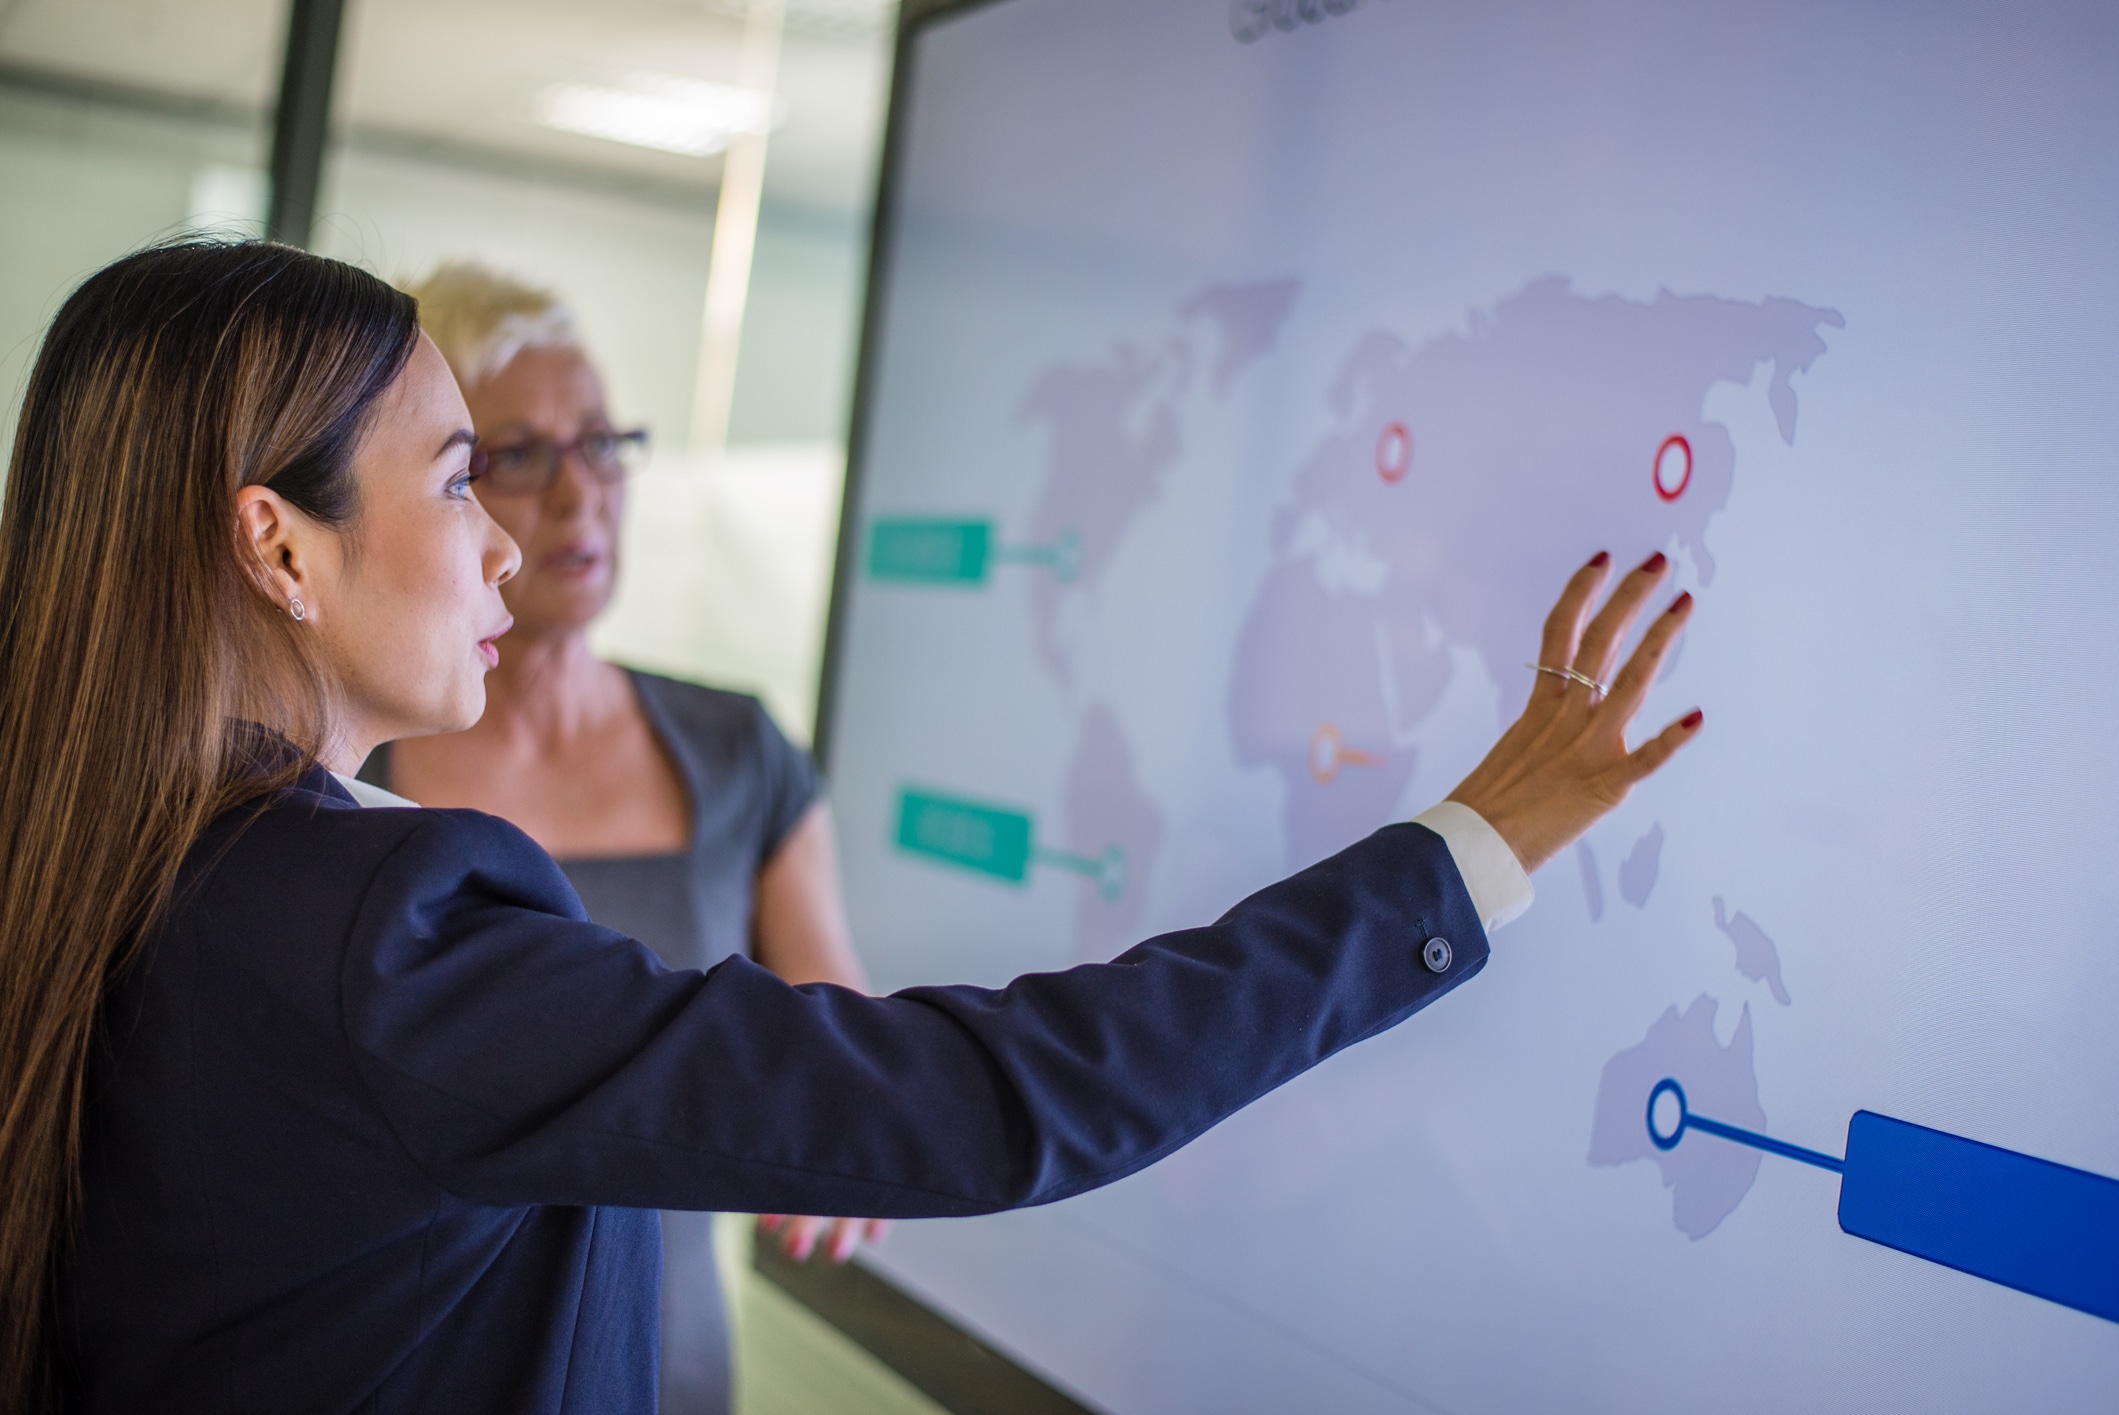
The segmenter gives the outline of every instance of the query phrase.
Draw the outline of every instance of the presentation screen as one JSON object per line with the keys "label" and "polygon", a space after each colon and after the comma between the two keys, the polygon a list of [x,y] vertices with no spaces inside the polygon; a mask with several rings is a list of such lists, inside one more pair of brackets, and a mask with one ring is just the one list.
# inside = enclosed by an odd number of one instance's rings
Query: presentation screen
{"label": "presentation screen", "polygon": [[1705,710],[1700,738],[1536,878],[1536,906],[1497,934],[1484,974],[1394,1031],[1351,1049],[1136,1177],[1064,1204],[987,1219],[900,1225],[872,1259],[894,1282],[1089,1405],[1114,1412],[2109,1411],[2119,1390],[2119,359],[2119,9],[2107,4],[1539,3],[1408,0],[1001,0],[910,20],[893,114],[824,739],[857,938],[879,987],[1007,978],[1109,959],[1150,934],[1210,921],[1247,893],[1443,798],[1527,700],[1543,616],[1572,570],[1604,549],[1624,568],[1662,551],[1699,606],[1635,730]]}

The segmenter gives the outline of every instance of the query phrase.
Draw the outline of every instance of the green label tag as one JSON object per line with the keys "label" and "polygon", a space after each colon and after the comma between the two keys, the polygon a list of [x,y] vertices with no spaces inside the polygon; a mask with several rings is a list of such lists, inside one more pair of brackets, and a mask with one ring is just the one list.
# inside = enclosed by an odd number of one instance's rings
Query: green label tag
{"label": "green label tag", "polygon": [[902,849],[1015,882],[1025,880],[1032,855],[1033,822],[1028,814],[907,790],[901,793],[896,844]]}
{"label": "green label tag", "polygon": [[867,568],[872,579],[970,585],[986,580],[991,550],[991,524],[985,521],[883,520],[872,525]]}

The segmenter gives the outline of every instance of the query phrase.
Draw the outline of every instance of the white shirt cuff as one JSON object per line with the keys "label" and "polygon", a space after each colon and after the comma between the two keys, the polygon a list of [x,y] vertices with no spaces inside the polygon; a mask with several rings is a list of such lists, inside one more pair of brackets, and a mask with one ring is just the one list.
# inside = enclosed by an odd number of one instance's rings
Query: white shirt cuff
{"label": "white shirt cuff", "polygon": [[1444,801],[1415,817],[1413,821],[1443,837],[1477,912],[1489,933],[1520,917],[1533,904],[1535,888],[1509,845],[1478,812],[1458,802]]}

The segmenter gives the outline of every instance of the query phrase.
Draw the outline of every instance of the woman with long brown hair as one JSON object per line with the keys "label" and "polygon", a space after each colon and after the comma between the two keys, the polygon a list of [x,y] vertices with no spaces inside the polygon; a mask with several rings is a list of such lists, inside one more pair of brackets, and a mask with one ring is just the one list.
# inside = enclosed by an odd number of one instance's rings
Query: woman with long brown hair
{"label": "woman with long brown hair", "polygon": [[664,969],[635,942],[590,924],[551,858],[512,826],[476,812],[361,808],[341,781],[378,742],[465,728],[478,717],[518,553],[471,495],[469,417],[410,300],[353,268],[273,245],[193,243],[138,253],[89,278],[54,320],[26,389],[0,524],[0,1397],[11,1410],[652,1410],[660,1209],[953,1216],[1057,1200],[1134,1172],[1338,1049],[1397,1023],[1480,969],[1487,929],[1527,903],[1526,871],[1551,857],[1699,730],[1695,713],[1629,753],[1623,737],[1690,605],[1681,597],[1611,682],[1621,638],[1665,573],[1660,555],[1627,576],[1592,619],[1606,556],[1574,573],[1547,627],[1539,686],[1523,716],[1450,801],[1241,902],[1214,925],[1149,940],[1111,964],[1022,979],[1004,989],[920,988],[886,998],[784,982],[738,956],[704,973]]}

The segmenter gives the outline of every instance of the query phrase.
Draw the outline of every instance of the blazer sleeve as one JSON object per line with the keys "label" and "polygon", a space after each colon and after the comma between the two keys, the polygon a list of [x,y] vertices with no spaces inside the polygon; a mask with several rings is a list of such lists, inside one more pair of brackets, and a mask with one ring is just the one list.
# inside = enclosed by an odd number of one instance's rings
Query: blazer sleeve
{"label": "blazer sleeve", "polygon": [[413,1161],[443,1189],[474,1202],[583,1204],[908,1217],[964,1215],[1056,1201],[1135,1172],[1336,1051],[1397,1023],[1479,970],[1488,955],[1482,926],[1442,839],[1420,825],[1395,825],[1243,901],[1212,925],[1151,938],[1110,963],[1022,977],[1003,988],[919,987],[878,999],[821,983],[794,988],[740,956],[703,973],[664,969],[646,947],[585,921],[558,867],[512,825],[476,813],[432,811],[380,865],[347,940],[341,986],[344,1029],[360,1076]]}

